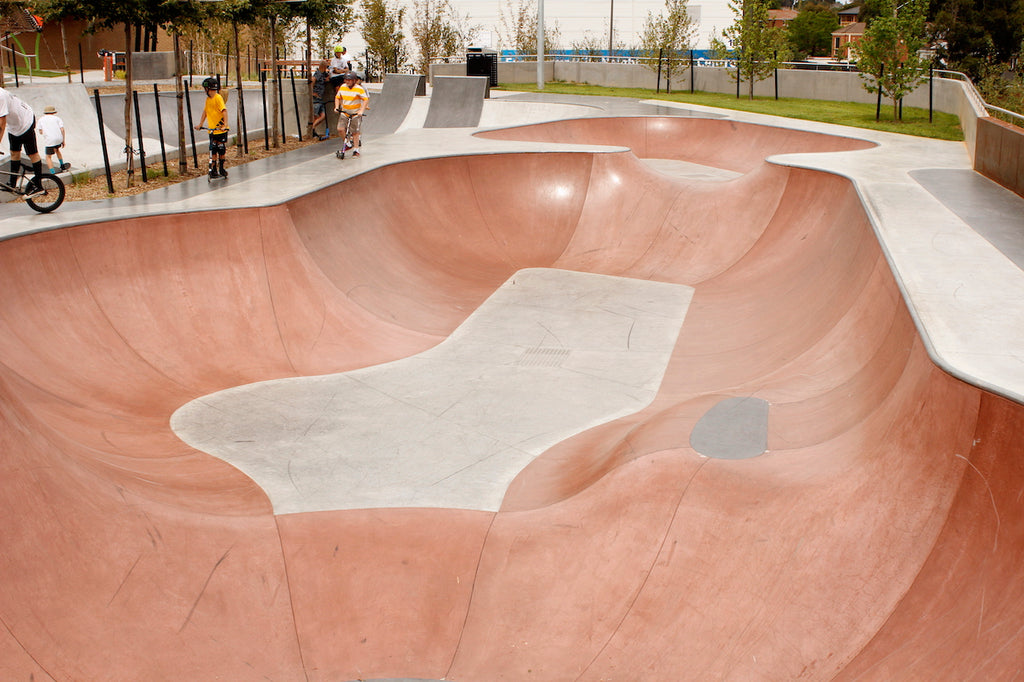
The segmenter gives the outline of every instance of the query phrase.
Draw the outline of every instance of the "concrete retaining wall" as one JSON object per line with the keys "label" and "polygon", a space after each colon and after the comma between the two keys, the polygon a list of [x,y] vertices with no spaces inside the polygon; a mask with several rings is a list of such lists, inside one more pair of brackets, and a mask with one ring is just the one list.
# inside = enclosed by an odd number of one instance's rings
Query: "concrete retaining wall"
{"label": "concrete retaining wall", "polygon": [[978,119],[977,126],[977,142],[974,166],[977,171],[1024,197],[1024,129],[1020,128],[990,117]]}

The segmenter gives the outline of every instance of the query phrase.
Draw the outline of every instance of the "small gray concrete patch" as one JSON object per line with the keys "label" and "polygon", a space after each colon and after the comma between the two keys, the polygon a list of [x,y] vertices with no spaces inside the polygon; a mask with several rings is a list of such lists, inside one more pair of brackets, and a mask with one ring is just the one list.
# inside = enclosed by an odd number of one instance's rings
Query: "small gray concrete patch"
{"label": "small gray concrete patch", "polygon": [[1024,198],[974,171],[965,169],[924,169],[910,171],[910,175],[938,200],[1019,267],[1024,269]]}
{"label": "small gray concrete patch", "polygon": [[325,510],[400,507],[458,508],[497,511],[512,479],[541,452],[576,433],[642,409],[654,400],[694,291],[687,286],[559,270],[529,269],[516,273],[442,343],[423,353],[386,364],[333,375],[296,378],[240,386],[200,398],[183,406],[172,416],[171,427],[185,443],[232,463],[263,487],[278,514]]}
{"label": "small gray concrete patch", "polygon": [[767,438],[769,403],[759,398],[744,397],[725,399],[716,404],[698,420],[691,433],[690,440],[691,447],[699,453],[711,458],[724,459],[746,459],[762,455],[767,450]]}

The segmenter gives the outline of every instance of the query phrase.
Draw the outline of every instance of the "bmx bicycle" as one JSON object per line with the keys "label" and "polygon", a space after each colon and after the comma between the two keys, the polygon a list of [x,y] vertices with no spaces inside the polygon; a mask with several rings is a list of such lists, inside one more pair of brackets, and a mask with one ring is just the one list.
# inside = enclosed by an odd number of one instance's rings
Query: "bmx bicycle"
{"label": "bmx bicycle", "polygon": [[66,188],[61,178],[54,174],[47,173],[40,176],[38,192],[34,191],[30,183],[34,185],[35,181],[31,174],[34,169],[23,161],[19,165],[19,172],[13,184],[7,184],[4,179],[9,180],[9,173],[5,171],[0,171],[0,190],[24,198],[29,207],[40,213],[48,213],[58,208],[64,200],[66,193]]}
{"label": "bmx bicycle", "polygon": [[358,157],[360,153],[358,148],[353,148],[353,141],[354,133],[352,129],[353,125],[353,120],[357,117],[365,117],[367,114],[355,114],[351,115],[341,112],[340,115],[345,117],[345,130],[342,141],[342,148],[336,152],[337,159],[344,159],[348,150],[352,148],[354,157]]}

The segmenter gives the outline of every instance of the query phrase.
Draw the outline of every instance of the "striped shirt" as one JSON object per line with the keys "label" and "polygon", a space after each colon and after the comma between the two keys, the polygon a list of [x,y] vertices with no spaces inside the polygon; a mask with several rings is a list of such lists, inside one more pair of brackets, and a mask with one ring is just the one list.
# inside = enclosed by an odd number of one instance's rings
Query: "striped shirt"
{"label": "striped shirt", "polygon": [[361,86],[357,85],[350,87],[346,84],[344,84],[338,88],[335,100],[335,108],[340,108],[345,114],[353,114],[358,113],[364,101],[368,101],[368,96],[365,90]]}

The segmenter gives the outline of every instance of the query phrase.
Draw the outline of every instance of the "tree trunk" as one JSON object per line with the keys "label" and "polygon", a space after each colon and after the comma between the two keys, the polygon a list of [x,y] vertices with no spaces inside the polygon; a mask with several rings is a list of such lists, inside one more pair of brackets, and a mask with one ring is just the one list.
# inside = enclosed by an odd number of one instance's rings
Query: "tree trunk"
{"label": "tree trunk", "polygon": [[270,23],[271,51],[271,61],[272,65],[271,78],[272,121],[271,125],[272,145],[275,149],[279,147],[278,137],[280,112],[278,90],[278,70],[277,61],[278,57],[276,39],[276,17],[270,16]]}
{"label": "tree trunk", "polygon": [[185,137],[185,126],[184,95],[182,77],[180,39],[179,33],[175,29],[172,33],[173,41],[177,121],[178,159],[179,175],[186,175],[188,166]]}
{"label": "tree trunk", "polygon": [[68,54],[64,21],[62,18],[60,21],[60,29],[62,50],[64,59],[65,69],[67,74],[68,82],[71,83],[72,81],[70,62]]}
{"label": "tree trunk", "polygon": [[126,188],[133,188],[134,174],[134,165],[133,161],[134,153],[132,146],[132,128],[131,124],[132,112],[132,29],[131,23],[125,23],[125,99],[124,112],[126,151]]}

